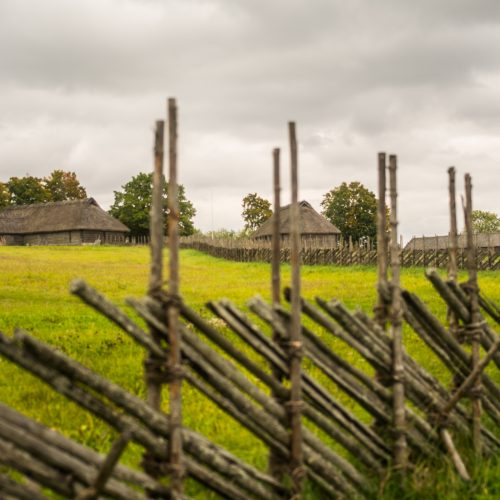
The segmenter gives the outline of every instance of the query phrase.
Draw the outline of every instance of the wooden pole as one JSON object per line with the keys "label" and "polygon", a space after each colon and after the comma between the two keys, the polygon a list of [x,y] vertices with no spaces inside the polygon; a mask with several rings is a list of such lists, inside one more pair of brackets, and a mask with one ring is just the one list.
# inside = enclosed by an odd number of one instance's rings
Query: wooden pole
{"label": "wooden pole", "polygon": [[295,122],[288,122],[291,162],[291,219],[290,223],[292,283],[291,298],[291,317],[289,337],[290,345],[290,379],[291,385],[289,407],[290,413],[291,441],[290,446],[291,452],[292,498],[301,498],[303,473],[302,458],[301,391],[301,318],[300,263],[300,218],[298,198],[298,158]]}
{"label": "wooden pole", "polygon": [[182,433],[182,398],[181,389],[182,383],[180,337],[179,328],[179,308],[180,304],[179,289],[179,211],[177,174],[177,106],[174,98],[168,98],[169,151],[168,214],[169,268],[169,299],[167,313],[170,349],[169,350],[169,366],[171,374],[171,381],[169,385],[170,395],[170,427],[171,433],[169,443],[169,450],[172,493],[172,499],[181,499],[183,492],[183,480]]}
{"label": "wooden pole", "polygon": [[[154,297],[160,295],[162,284],[162,275],[163,257],[162,259],[164,227],[162,203],[162,195],[164,183],[163,171],[164,141],[164,121],[156,121],[154,149],[154,164],[150,229],[151,239],[150,247],[151,251],[151,262],[149,284],[149,295]],[[155,409],[159,409],[161,405],[161,382],[159,382],[158,377],[150,376],[155,362],[154,356],[150,354],[146,362],[147,398],[148,403]],[[156,344],[159,345],[161,341],[161,336],[153,329],[151,329],[151,335]]]}
{"label": "wooden pole", "polygon": [[272,300],[273,304],[280,304],[280,203],[280,192],[281,188],[280,183],[280,149],[276,147],[273,151],[273,169],[274,191],[274,215],[272,243]]}
{"label": "wooden pole", "polygon": [[[276,147],[273,151],[273,176],[274,198],[274,209],[272,235],[272,254],[271,259],[272,281],[272,301],[274,307],[280,304],[280,224],[280,207],[281,203],[280,196],[280,149]],[[286,468],[286,463],[281,455],[273,449],[270,449],[269,457],[268,470],[278,481],[282,481]],[[277,368],[273,363],[270,363],[271,371],[276,382],[281,383],[283,378],[282,371]],[[273,341],[279,344],[281,337],[277,331],[273,328]],[[276,391],[273,391],[273,397],[279,402],[283,403],[282,399]]]}
{"label": "wooden pole", "polygon": [[389,173],[391,208],[390,220],[391,228],[391,258],[392,282],[391,329],[393,347],[392,350],[393,398],[394,447],[394,460],[396,469],[403,474],[407,467],[406,418],[405,413],[405,394],[404,377],[405,373],[403,357],[402,326],[402,305],[400,283],[400,269],[397,228],[398,224],[397,215],[397,187],[396,183],[397,169],[397,155],[389,155]]}
{"label": "wooden pole", "polygon": [[[457,258],[457,249],[458,247],[457,232],[456,191],[455,172],[455,168],[451,166],[448,170],[449,180],[449,200],[450,214],[449,253],[448,280],[456,284],[458,275]],[[458,320],[456,314],[452,309],[448,309],[448,319],[450,331],[455,337],[457,336],[458,326]]]}
{"label": "wooden pole", "polygon": [[[470,174],[465,174],[465,191],[466,195],[465,214],[465,220],[467,239],[467,257],[468,273],[469,277],[467,285],[469,293],[471,322],[467,325],[468,337],[471,341],[472,347],[472,370],[477,367],[480,361],[480,353],[481,317],[479,309],[476,261],[476,254],[473,239],[472,216],[472,183]],[[481,439],[481,415],[482,411],[480,394],[481,388],[481,382],[478,378],[472,390],[471,398],[472,408],[472,435],[474,450],[478,457],[481,453],[482,446]]]}
{"label": "wooden pole", "polygon": [[[386,191],[386,154],[382,152],[378,154],[378,196],[377,219],[377,258],[378,280],[379,287],[387,286],[387,279],[386,224],[386,205],[385,201]],[[378,301],[375,307],[375,318],[378,325],[385,330],[387,316],[386,303],[383,295],[379,289],[378,297]]]}

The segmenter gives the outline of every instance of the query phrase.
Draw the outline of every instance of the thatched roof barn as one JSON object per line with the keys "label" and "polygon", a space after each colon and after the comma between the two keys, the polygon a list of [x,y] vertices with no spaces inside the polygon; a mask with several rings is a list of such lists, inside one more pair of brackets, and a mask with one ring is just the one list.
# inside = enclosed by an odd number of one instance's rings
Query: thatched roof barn
{"label": "thatched roof barn", "polygon": [[124,242],[129,230],[126,226],[103,210],[99,206],[93,198],[74,200],[8,207],[0,211],[0,242],[5,245],[60,245],[93,243],[97,242],[106,243],[115,243]]}
{"label": "thatched roof barn", "polygon": [[[307,201],[301,201],[299,204],[301,239],[304,240],[336,245],[341,235],[340,231],[323,216],[316,211]],[[290,223],[291,205],[286,205],[280,209],[279,217],[280,219],[280,233],[282,240],[288,240],[290,233]],[[274,214],[253,233],[252,238],[260,240],[271,240],[273,228]]]}

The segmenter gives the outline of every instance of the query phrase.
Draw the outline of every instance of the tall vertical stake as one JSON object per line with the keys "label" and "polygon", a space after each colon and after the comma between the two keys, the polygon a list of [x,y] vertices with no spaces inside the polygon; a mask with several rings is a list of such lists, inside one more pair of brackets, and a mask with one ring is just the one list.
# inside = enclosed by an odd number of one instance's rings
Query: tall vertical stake
{"label": "tall vertical stake", "polygon": [[[457,234],[457,222],[456,199],[456,193],[455,170],[454,166],[448,169],[449,181],[449,197],[450,219],[449,248],[449,256],[448,279],[456,284],[458,275],[457,254],[458,245]],[[454,311],[450,307],[447,314],[448,318],[450,331],[455,338],[456,338],[458,327],[458,320]]]}
{"label": "tall vertical stake", "polygon": [[391,332],[393,347],[392,357],[393,363],[392,371],[393,375],[393,412],[394,434],[394,460],[396,469],[404,475],[407,465],[406,421],[405,408],[404,367],[402,332],[402,305],[400,283],[400,252],[398,246],[398,239],[397,228],[398,224],[397,213],[397,155],[389,155],[389,175],[391,210],[390,216],[391,234],[391,259],[392,281],[391,326]]}
{"label": "tall vertical stake", "polygon": [[290,413],[291,439],[290,445],[292,485],[293,498],[301,498],[303,473],[302,460],[301,391],[301,311],[300,268],[300,217],[298,199],[298,159],[295,122],[289,122],[288,126],[289,130],[290,151],[291,157],[291,220],[290,224],[292,281],[291,298],[290,347],[290,379],[291,383],[289,407]]}
{"label": "tall vertical stake", "polygon": [[181,386],[182,381],[179,326],[178,327],[180,302],[179,291],[179,213],[177,171],[177,107],[175,99],[169,97],[168,102],[169,149],[168,214],[169,273],[169,299],[167,311],[170,350],[169,355],[169,364],[172,376],[171,382],[169,386],[170,392],[170,434],[169,447],[172,499],[181,498],[183,491],[182,425],[182,409]]}
{"label": "tall vertical stake", "polygon": [[[387,249],[386,226],[386,154],[382,152],[378,154],[378,195],[377,218],[377,258],[378,280],[379,287],[385,287],[387,284]],[[387,317],[387,308],[383,292],[379,288],[378,295],[378,300],[375,309],[375,318],[378,324],[381,328],[385,329]]]}
{"label": "tall vertical stake", "polygon": [[[479,308],[476,255],[475,247],[473,239],[472,216],[472,184],[470,174],[465,174],[465,181],[466,202],[465,207],[465,222],[467,237],[467,263],[469,279],[467,285],[470,301],[470,322],[467,326],[467,336],[470,340],[472,345],[472,370],[478,365],[480,360],[480,352],[481,318]],[[471,392],[472,414],[472,434],[474,450],[478,457],[481,453],[481,401],[480,397],[481,383],[481,379],[478,378]]]}
{"label": "tall vertical stake", "polygon": [[280,192],[281,188],[280,183],[280,149],[276,147],[273,151],[273,173],[274,195],[274,214],[272,240],[272,300],[273,304],[280,304],[280,248],[281,244],[280,233],[280,207],[281,209]]}
{"label": "tall vertical stake", "polygon": [[[151,260],[148,293],[149,297],[159,298],[161,294],[162,281],[164,231],[164,225],[162,195],[164,187],[163,162],[164,156],[164,121],[157,121],[155,126],[154,147],[154,162],[152,196],[150,215],[150,242]],[[159,376],[159,367],[165,361],[150,353],[144,361],[144,371],[148,404],[156,410],[160,410],[162,397],[162,383]],[[152,477],[159,477],[161,473],[156,460],[150,453],[144,452],[142,463],[145,471]],[[150,335],[157,345],[161,345],[161,333],[154,328],[150,327]]]}
{"label": "tall vertical stake", "polygon": [[[158,297],[161,291],[162,284],[162,280],[164,225],[162,206],[162,194],[164,186],[163,164],[164,154],[164,121],[157,121],[155,129],[154,152],[154,166],[153,177],[152,200],[150,216],[150,238],[151,262],[148,294],[153,297]],[[161,383],[153,374],[155,362],[149,355],[146,365],[147,401],[154,409],[159,409],[161,404]],[[151,334],[156,343],[160,344],[160,333],[151,328]]]}
{"label": "tall vertical stake", "polygon": [[[273,176],[274,198],[274,206],[272,236],[272,247],[271,270],[272,277],[271,281],[272,289],[272,301],[274,307],[280,305],[280,249],[281,245],[280,230],[280,192],[281,188],[280,183],[280,149],[276,147],[273,151]],[[278,453],[271,449],[269,455],[269,463],[268,470],[278,481],[282,480],[286,468],[286,464]],[[271,364],[271,370],[275,379],[281,383],[283,377],[281,371]],[[279,344],[282,339],[279,333],[273,329],[273,341]],[[282,404],[283,402],[278,394],[273,393],[273,397]]]}

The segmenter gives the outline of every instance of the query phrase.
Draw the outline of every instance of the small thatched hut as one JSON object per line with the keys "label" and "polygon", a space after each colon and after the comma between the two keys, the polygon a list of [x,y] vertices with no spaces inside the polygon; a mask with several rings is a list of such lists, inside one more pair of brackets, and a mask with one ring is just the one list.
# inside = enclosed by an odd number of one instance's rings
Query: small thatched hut
{"label": "small thatched hut", "polygon": [[98,242],[105,243],[117,243],[124,242],[129,230],[126,226],[103,210],[99,206],[93,198],[88,199],[15,206],[3,209],[0,213],[0,242],[5,245],[75,245]]}
{"label": "small thatched hut", "polygon": [[[324,217],[317,212],[307,201],[301,201],[299,204],[301,238],[303,243],[321,244],[337,246],[341,234],[339,230]],[[290,222],[291,204],[281,208],[279,216],[280,220],[280,235],[283,242],[287,243],[290,233]],[[272,237],[274,214],[253,233],[252,238],[263,241],[270,241]]]}

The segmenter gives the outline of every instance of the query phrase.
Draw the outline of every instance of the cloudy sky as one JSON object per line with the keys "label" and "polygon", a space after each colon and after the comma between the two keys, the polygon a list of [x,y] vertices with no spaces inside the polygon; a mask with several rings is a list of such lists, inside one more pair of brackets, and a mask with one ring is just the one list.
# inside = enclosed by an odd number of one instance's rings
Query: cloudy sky
{"label": "cloudy sky", "polygon": [[[27,174],[45,177],[55,168],[75,171],[88,192],[106,209],[113,201],[113,192],[139,172],[151,170],[153,123],[165,116],[166,97],[176,96],[180,113],[180,179],[198,211],[196,226],[203,230],[242,227],[241,199],[251,191],[271,199],[271,148],[282,147],[284,170],[288,172],[287,121],[296,120],[300,145],[300,196],[318,208],[324,193],[345,181],[358,180],[375,192],[377,151],[398,154],[401,228],[404,237],[448,232],[446,167],[456,165],[461,190],[465,171],[473,174],[474,208],[500,212],[500,2],[496,0],[379,0],[0,0],[0,181]],[[290,198],[288,188],[283,189],[284,202]]]}

